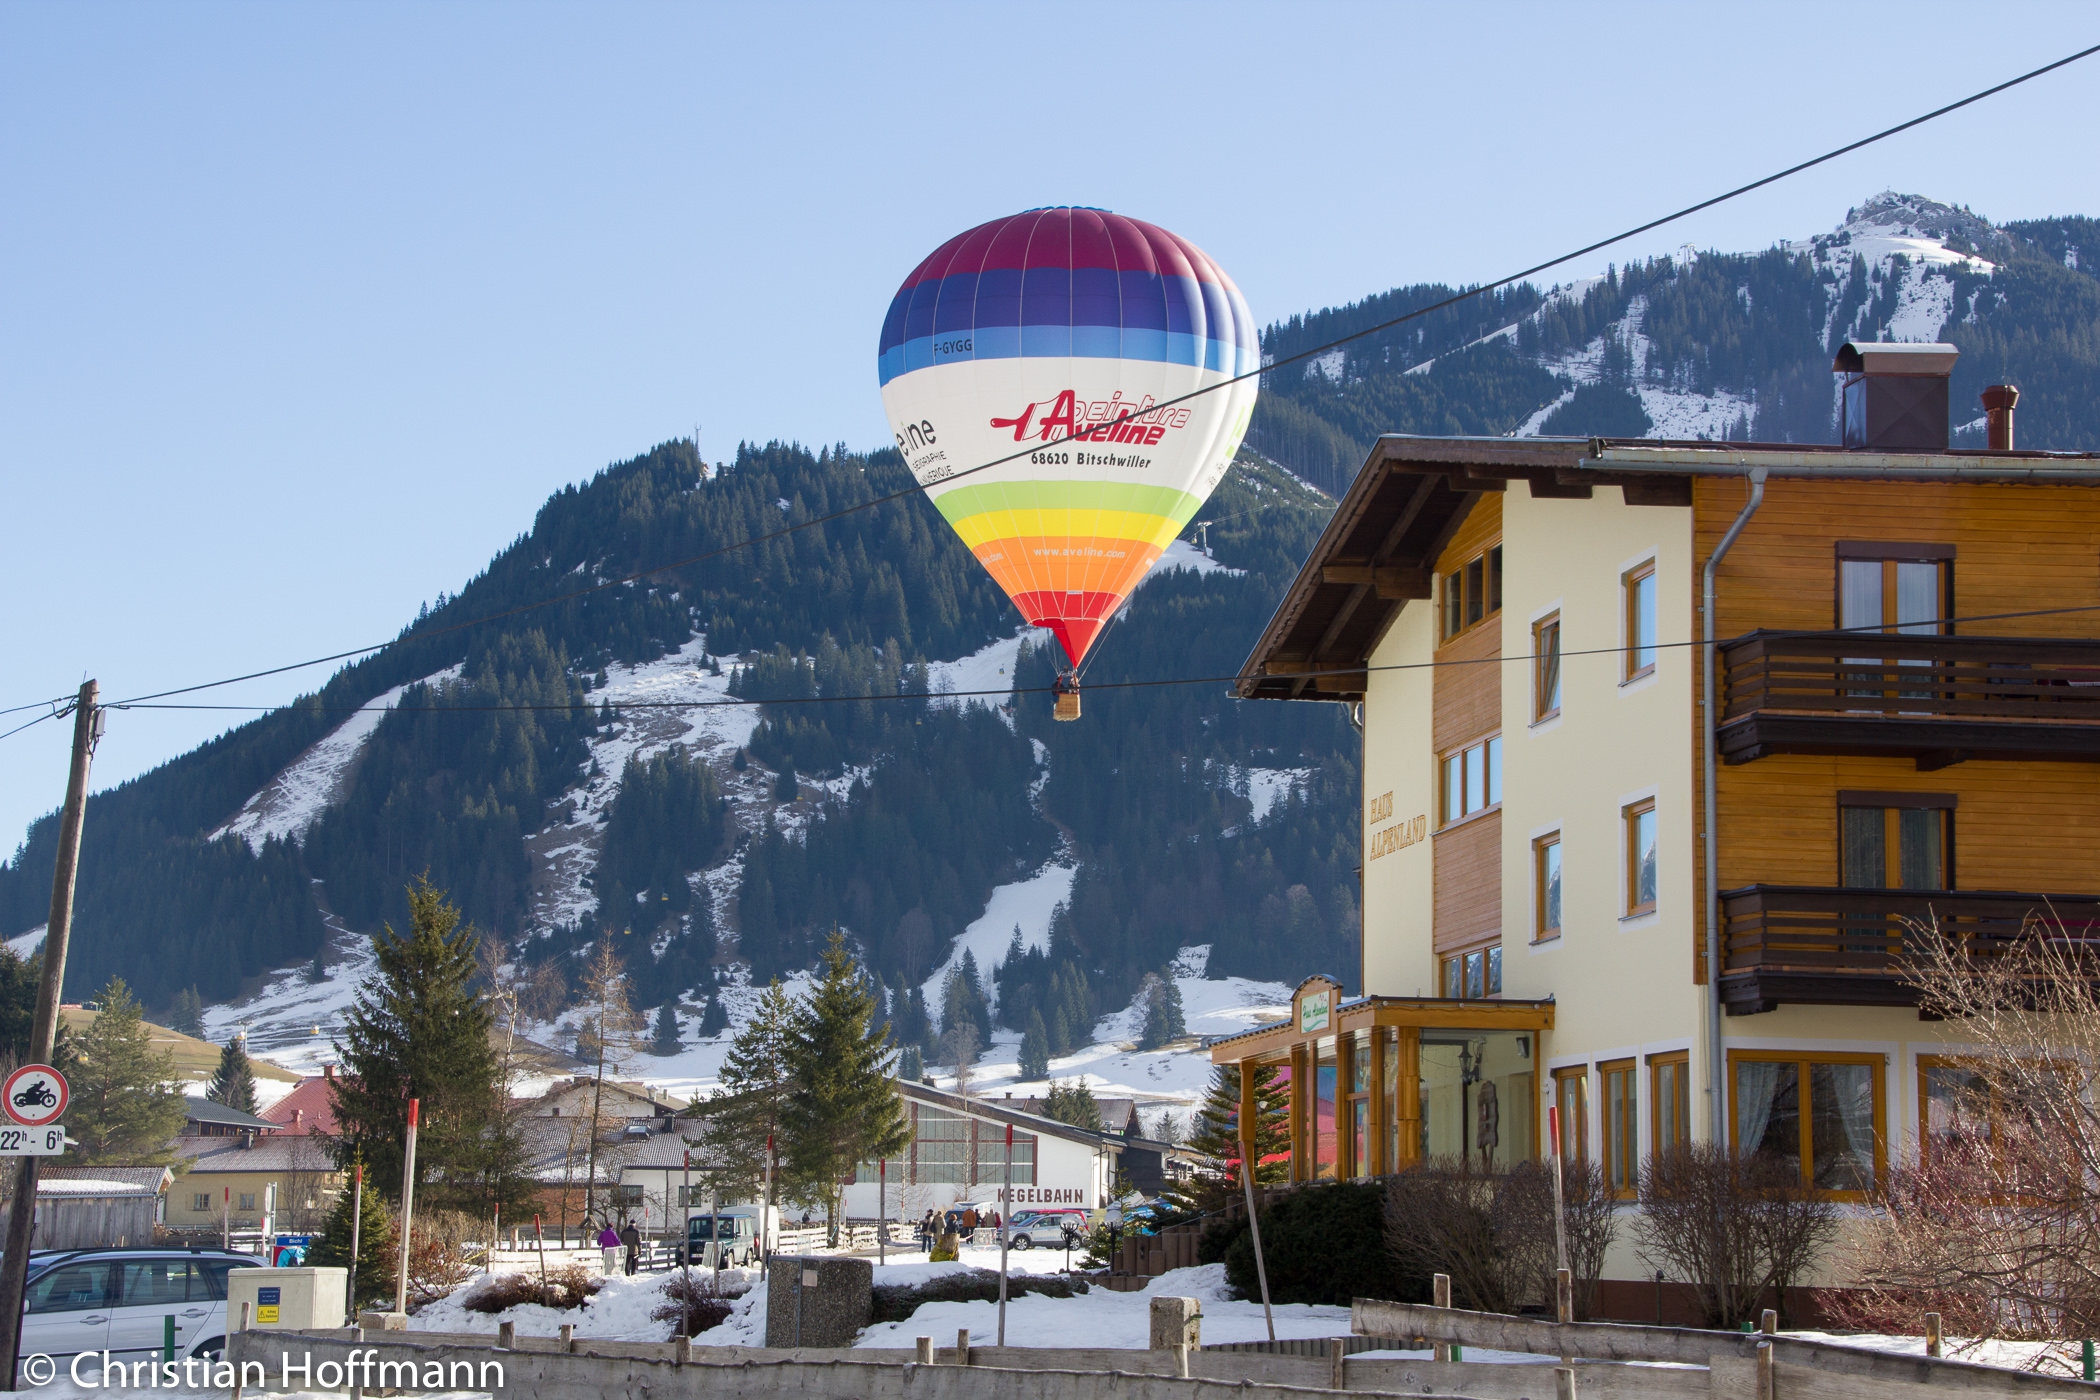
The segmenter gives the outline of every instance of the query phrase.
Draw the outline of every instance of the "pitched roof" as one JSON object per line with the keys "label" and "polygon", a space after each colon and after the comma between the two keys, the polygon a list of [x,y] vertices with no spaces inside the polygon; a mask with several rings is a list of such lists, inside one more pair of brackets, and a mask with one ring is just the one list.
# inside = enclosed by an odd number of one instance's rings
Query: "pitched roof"
{"label": "pitched roof", "polygon": [[269,1120],[201,1097],[185,1097],[185,1116],[189,1122],[233,1127],[254,1128],[261,1132],[272,1132],[278,1125]]}
{"label": "pitched roof", "polygon": [[47,1196],[90,1197],[107,1196],[126,1197],[158,1195],[173,1179],[171,1169],[161,1166],[135,1167],[44,1166],[39,1172],[38,1195]]}
{"label": "pitched roof", "polygon": [[338,1134],[338,1129],[329,1077],[309,1077],[301,1081],[292,1091],[263,1113],[262,1117],[285,1131],[297,1134]]}
{"label": "pitched roof", "polygon": [[176,1138],[171,1147],[178,1157],[192,1159],[188,1175],[234,1172],[336,1171],[335,1163],[324,1141],[308,1134],[258,1136],[251,1146],[244,1146],[242,1137],[185,1135]]}
{"label": "pitched roof", "polygon": [[1084,1129],[1013,1107],[1023,1101],[962,1096],[909,1080],[897,1079],[896,1084],[903,1096],[943,1110],[1013,1126],[1033,1133],[1119,1150],[1125,1140],[1118,1131]]}

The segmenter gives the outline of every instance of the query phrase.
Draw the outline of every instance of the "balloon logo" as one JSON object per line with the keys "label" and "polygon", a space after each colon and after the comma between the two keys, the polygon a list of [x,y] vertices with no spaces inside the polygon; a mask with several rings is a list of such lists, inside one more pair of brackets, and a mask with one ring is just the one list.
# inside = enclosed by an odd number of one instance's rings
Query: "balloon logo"
{"label": "balloon logo", "polygon": [[[1258,389],[1254,378],[1180,403],[1169,402],[1260,367],[1257,333],[1244,299],[1226,274],[1196,246],[1154,225],[1095,209],[1060,207],[1034,210],[981,225],[946,242],[909,275],[892,300],[881,334],[879,370],[883,402],[899,447],[920,486],[1029,622],[1054,632],[1075,670],[1101,629],[1223,478],[1246,431]],[[1026,454],[984,471],[970,468],[1018,452]]]}

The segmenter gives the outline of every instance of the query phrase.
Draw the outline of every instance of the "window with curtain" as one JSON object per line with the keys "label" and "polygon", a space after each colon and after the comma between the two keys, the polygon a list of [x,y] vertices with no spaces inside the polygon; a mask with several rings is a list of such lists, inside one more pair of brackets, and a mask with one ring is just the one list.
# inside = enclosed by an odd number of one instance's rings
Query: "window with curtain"
{"label": "window with curtain", "polygon": [[1533,630],[1533,720],[1540,721],[1556,716],[1561,710],[1561,624],[1559,614],[1555,613],[1535,624]]}
{"label": "window with curtain", "polygon": [[[1867,636],[1878,634],[1934,635],[1952,632],[1953,589],[1954,547],[1941,545],[1841,541],[1838,546],[1838,627]],[[1871,683],[1846,694],[1887,698],[1929,698],[1932,692],[1906,685],[1887,690],[1886,666],[1930,668],[1930,660],[1883,657],[1854,657],[1847,660],[1878,668],[1847,677]],[[1921,672],[1921,679],[1929,679],[1929,670]]]}
{"label": "window with curtain", "polygon": [[1731,1052],[1732,1132],[1736,1149],[1776,1158],[1799,1176],[1802,1186],[1854,1199],[1871,1190],[1879,1176],[1884,1136],[1878,1056],[1814,1054],[1797,1057],[1784,1052]]}
{"label": "window with curtain", "polygon": [[1646,675],[1655,668],[1657,648],[1657,574],[1654,562],[1650,561],[1628,572],[1623,578],[1625,647],[1624,679],[1631,680]]}
{"label": "window with curtain", "polygon": [[1571,1165],[1587,1162],[1590,1158],[1587,1136],[1587,1066],[1574,1066],[1554,1072],[1555,1092],[1561,1127],[1561,1149],[1563,1161]]}
{"label": "window with curtain", "polygon": [[1690,1095],[1688,1055],[1682,1051],[1650,1058],[1652,1117],[1651,1131],[1654,1150],[1659,1152],[1673,1147],[1687,1145],[1690,1140]]}
{"label": "window with curtain", "polygon": [[1601,1086],[1602,1167],[1607,1189],[1617,1197],[1630,1200],[1638,1191],[1637,1074],[1635,1062],[1631,1059],[1598,1064]]}
{"label": "window with curtain", "polygon": [[1953,889],[1953,818],[1959,800],[1953,793],[1839,792],[1840,844],[1840,884],[1848,888],[1944,890]]}

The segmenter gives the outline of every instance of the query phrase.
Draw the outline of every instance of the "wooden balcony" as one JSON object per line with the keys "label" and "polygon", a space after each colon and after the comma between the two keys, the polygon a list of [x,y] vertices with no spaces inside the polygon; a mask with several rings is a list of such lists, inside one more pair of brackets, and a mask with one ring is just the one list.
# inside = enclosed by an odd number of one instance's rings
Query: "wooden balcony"
{"label": "wooden balcony", "polygon": [[1981,891],[1942,892],[1756,885],[1722,893],[1723,1003],[1731,1015],[1753,1014],[1788,1004],[1916,1006],[1917,993],[1899,975],[1907,940],[1918,939],[1920,928],[1937,928],[1941,936],[1960,939],[1972,952],[1986,956],[2020,934],[2032,919],[2043,919],[2065,936],[2090,943],[2100,953],[2100,896]]}
{"label": "wooden balcony", "polygon": [[2100,640],[1759,631],[1719,645],[1724,676],[1718,745],[1722,761],[1737,765],[1775,754],[1838,754],[1913,758],[1921,772],[1976,760],[2100,761]]}

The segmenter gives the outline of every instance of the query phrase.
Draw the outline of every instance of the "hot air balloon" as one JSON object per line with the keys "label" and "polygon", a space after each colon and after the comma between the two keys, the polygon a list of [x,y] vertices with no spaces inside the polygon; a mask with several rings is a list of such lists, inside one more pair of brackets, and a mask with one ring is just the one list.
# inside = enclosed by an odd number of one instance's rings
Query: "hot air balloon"
{"label": "hot air balloon", "polygon": [[1152,224],[1091,208],[1054,206],[982,224],[946,242],[913,271],[893,298],[881,334],[879,367],[882,398],[899,447],[920,486],[1029,622],[1055,633],[1070,664],[1059,679],[1058,718],[1077,718],[1077,670],[1102,628],[1223,478],[1246,431],[1257,393],[1255,378],[1183,401],[1183,397],[1259,367],[1255,324],[1240,292],[1220,268],[1196,246]]}

